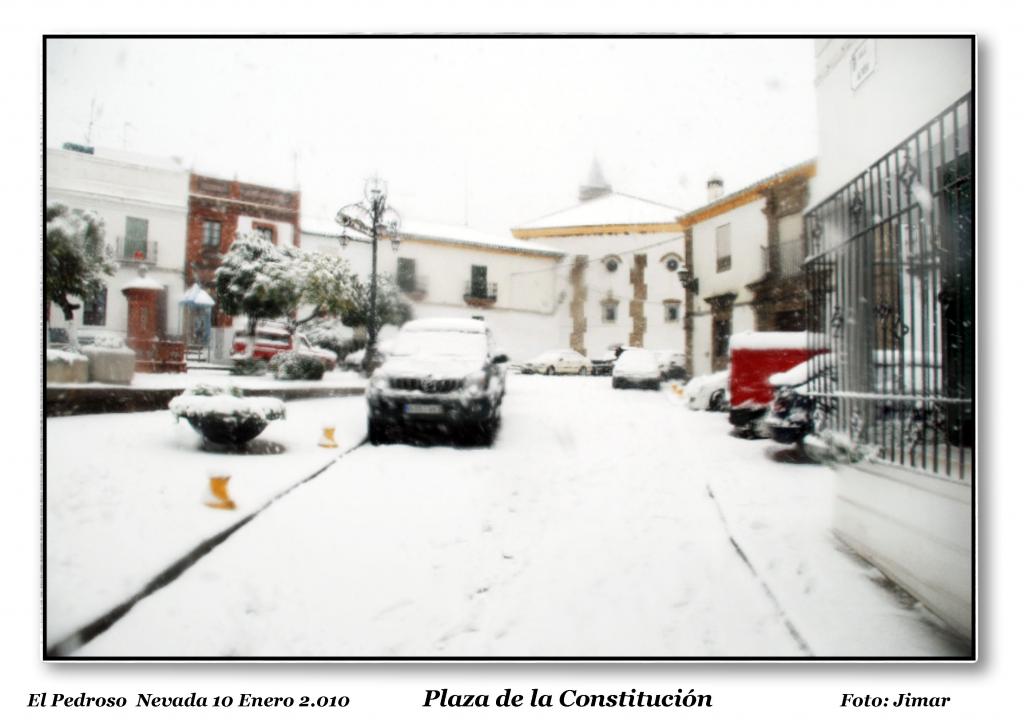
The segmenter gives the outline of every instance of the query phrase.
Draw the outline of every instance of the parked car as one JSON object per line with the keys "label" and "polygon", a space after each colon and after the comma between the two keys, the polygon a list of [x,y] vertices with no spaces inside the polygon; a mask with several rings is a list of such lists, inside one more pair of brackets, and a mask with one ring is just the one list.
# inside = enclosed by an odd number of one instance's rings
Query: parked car
{"label": "parked car", "polygon": [[615,363],[625,349],[622,345],[613,345],[603,352],[591,358],[591,375],[598,376],[610,376]]}
{"label": "parked car", "polygon": [[830,391],[834,370],[834,353],[824,353],[799,364],[784,372],[772,375],[768,380],[774,391],[772,407],[766,421],[772,439],[779,443],[801,445],[805,436],[816,431],[815,412],[817,406],[817,399],[809,395],[812,381],[827,379],[828,385],[819,387]]}
{"label": "parked car", "polygon": [[685,366],[685,356],[681,351],[665,350],[654,351],[657,357],[662,380],[664,381],[675,380],[686,381],[688,378],[688,373]]}
{"label": "parked car", "polygon": [[[930,402],[906,400],[906,394],[912,391],[937,390],[941,385],[942,376],[940,362],[936,357],[910,351],[876,350],[873,354],[873,393],[892,395],[880,397],[873,408],[872,425],[877,428],[894,427],[900,431],[899,437],[910,431],[919,431],[921,435],[938,436],[945,423],[942,408]],[[819,432],[825,420],[837,406],[837,400],[831,394],[836,393],[837,379],[836,355],[826,352],[769,379],[774,391],[772,410],[766,421],[772,437],[777,443],[802,445],[807,434]]]}
{"label": "parked car", "polygon": [[496,352],[490,328],[483,321],[453,318],[411,320],[402,327],[384,362],[372,375],[367,388],[368,416],[368,440],[376,446],[398,434],[417,427],[431,428],[487,445],[491,444],[500,422],[500,409],[505,391],[507,356]]}
{"label": "parked car", "polygon": [[293,351],[319,359],[327,370],[333,370],[337,362],[337,355],[332,351],[312,345],[304,334],[290,331],[285,325],[264,323],[257,326],[255,336],[250,336],[236,330],[232,346],[232,359],[237,360],[249,360],[267,363],[277,354],[282,352]]}
{"label": "parked car", "polygon": [[729,390],[730,370],[728,369],[692,378],[686,384],[684,389],[687,405],[691,410],[724,411],[729,409]]}
{"label": "parked car", "polygon": [[657,356],[651,351],[638,348],[632,348],[624,351],[615,363],[612,372],[612,388],[624,388],[631,387],[659,389],[661,381],[661,372]]}
{"label": "parked car", "polygon": [[532,359],[522,364],[521,369],[522,373],[538,373],[547,375],[562,374],[568,374],[589,375],[592,367],[588,359],[576,351],[569,349],[547,351]]}

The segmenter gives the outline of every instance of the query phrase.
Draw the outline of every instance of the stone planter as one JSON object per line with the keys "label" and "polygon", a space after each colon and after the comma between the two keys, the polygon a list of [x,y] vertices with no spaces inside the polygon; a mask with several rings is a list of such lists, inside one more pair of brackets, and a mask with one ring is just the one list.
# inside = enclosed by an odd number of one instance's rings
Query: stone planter
{"label": "stone planter", "polygon": [[261,434],[270,422],[264,418],[211,413],[213,414],[194,414],[184,416],[192,428],[202,435],[203,439],[216,444],[235,446],[243,446]]}
{"label": "stone planter", "polygon": [[133,350],[126,347],[118,348],[111,348],[96,346],[86,346],[82,351],[88,359],[89,376],[92,381],[115,384],[126,385],[131,383],[134,373],[136,356]]}
{"label": "stone planter", "polygon": [[182,395],[170,400],[169,407],[176,418],[185,418],[189,423],[205,440],[216,444],[239,447],[244,445],[261,434],[270,421],[284,418],[285,412],[283,403],[280,399],[268,397],[243,397],[236,388],[201,385],[192,388]]}
{"label": "stone planter", "polygon": [[46,384],[57,383],[86,383],[89,379],[89,361],[84,355],[53,349],[47,351]]}

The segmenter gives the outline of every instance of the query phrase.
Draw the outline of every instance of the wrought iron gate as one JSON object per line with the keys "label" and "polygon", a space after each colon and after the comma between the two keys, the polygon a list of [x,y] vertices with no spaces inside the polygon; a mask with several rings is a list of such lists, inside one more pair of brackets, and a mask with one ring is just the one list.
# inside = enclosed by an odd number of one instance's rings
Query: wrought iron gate
{"label": "wrought iron gate", "polygon": [[974,168],[973,97],[967,94],[804,216],[809,255],[804,266],[809,294],[808,317],[810,329],[827,336],[832,354],[812,361],[811,394],[816,401],[816,427],[846,434],[855,442],[874,448],[877,459],[961,480],[971,478],[974,433],[975,347],[974,292]]}

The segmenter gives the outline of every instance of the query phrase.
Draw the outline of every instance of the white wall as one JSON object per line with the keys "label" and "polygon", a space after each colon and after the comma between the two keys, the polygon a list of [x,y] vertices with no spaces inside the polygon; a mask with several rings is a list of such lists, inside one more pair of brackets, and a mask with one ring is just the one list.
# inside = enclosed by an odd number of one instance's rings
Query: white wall
{"label": "white wall", "polygon": [[[426,295],[422,301],[411,302],[415,317],[465,317],[482,316],[493,328],[498,348],[517,361],[534,356],[543,350],[561,345],[557,331],[559,315],[565,315],[566,304],[557,305],[556,278],[560,262],[558,257],[513,253],[509,251],[425,241],[404,240],[396,254],[387,241],[378,245],[378,272],[396,276],[398,257],[416,260],[416,275],[425,282]],[[335,237],[303,231],[301,248],[339,256],[348,261],[353,271],[363,277],[369,277],[371,266],[371,249],[368,243],[351,242],[343,249]],[[497,283],[497,300],[491,308],[470,307],[463,298],[472,265],[487,265],[488,281]]]}
{"label": "white wall", "polygon": [[973,607],[972,572],[972,510],[971,485],[877,463],[840,467],[835,512],[835,531],[840,538],[894,580],[966,638],[971,634]]}
{"label": "white wall", "polygon": [[971,43],[969,39],[925,39],[877,38],[866,42],[875,44],[875,69],[855,90],[851,86],[851,53],[864,41],[860,39],[839,39],[819,40],[816,44],[816,85],[819,151],[816,177],[812,181],[811,207],[827,197],[971,89]]}
{"label": "white wall", "polygon": [[[148,219],[148,277],[164,285],[167,291],[167,333],[178,334],[180,323],[178,302],[184,291],[184,276],[188,181],[188,172],[164,160],[149,161],[141,156],[137,161],[109,158],[58,149],[47,149],[47,202],[60,202],[73,209],[94,210],[105,220],[107,244],[115,251],[115,257],[121,258],[127,217]],[[105,331],[125,335],[127,328],[127,303],[119,288],[138,275],[138,262],[122,261],[119,270],[108,281],[106,326],[82,326],[82,309],[76,310],[75,319],[81,335],[90,335]],[[63,312],[51,305],[50,324],[55,327],[64,327]]]}
{"label": "white wall", "polygon": [[[711,372],[711,307],[704,299],[722,294],[735,293],[732,327],[733,334],[754,329],[754,312],[750,304],[754,296],[747,285],[764,276],[762,248],[768,245],[768,223],[764,213],[765,199],[759,196],[756,200],[694,225],[693,230],[693,274],[699,281],[699,294],[694,298],[693,375],[701,375]],[[730,224],[731,264],[729,270],[717,272],[716,229],[725,224]]]}
{"label": "white wall", "polygon": [[[669,271],[661,260],[668,253],[674,253],[681,260],[685,257],[682,232],[657,233],[599,234],[585,236],[543,237],[544,244],[566,251],[566,255],[558,273],[558,295],[565,298],[561,308],[557,347],[568,347],[572,328],[569,305],[573,292],[569,281],[573,260],[576,255],[585,255],[590,259],[584,275],[587,294],[584,310],[587,322],[584,344],[588,356],[597,356],[613,345],[628,345],[633,324],[628,311],[633,292],[630,276],[635,254],[646,254],[645,282],[647,286],[647,301],[644,307],[647,327],[644,337],[644,348],[684,351],[685,345],[682,317],[674,323],[665,322],[663,301],[667,299],[684,300],[684,293],[676,272]],[[611,323],[602,322],[602,301],[610,296],[619,301],[616,321]],[[614,272],[609,272],[602,262],[603,257],[614,254],[621,258],[621,263]]]}

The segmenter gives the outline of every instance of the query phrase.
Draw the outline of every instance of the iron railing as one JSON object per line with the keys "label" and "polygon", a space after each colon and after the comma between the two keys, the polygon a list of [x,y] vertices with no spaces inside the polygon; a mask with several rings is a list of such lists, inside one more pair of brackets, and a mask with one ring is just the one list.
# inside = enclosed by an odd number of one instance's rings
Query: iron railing
{"label": "iron railing", "polygon": [[809,328],[828,337],[830,353],[811,362],[810,392],[816,403],[816,428],[841,433],[874,453],[875,459],[961,480],[971,479],[974,435],[974,170],[973,97],[968,93],[807,214],[804,219],[808,253],[804,268],[808,291]]}
{"label": "iron railing", "polygon": [[475,283],[468,280],[465,284],[465,290],[464,297],[468,298],[495,301],[497,297],[497,283]]}

